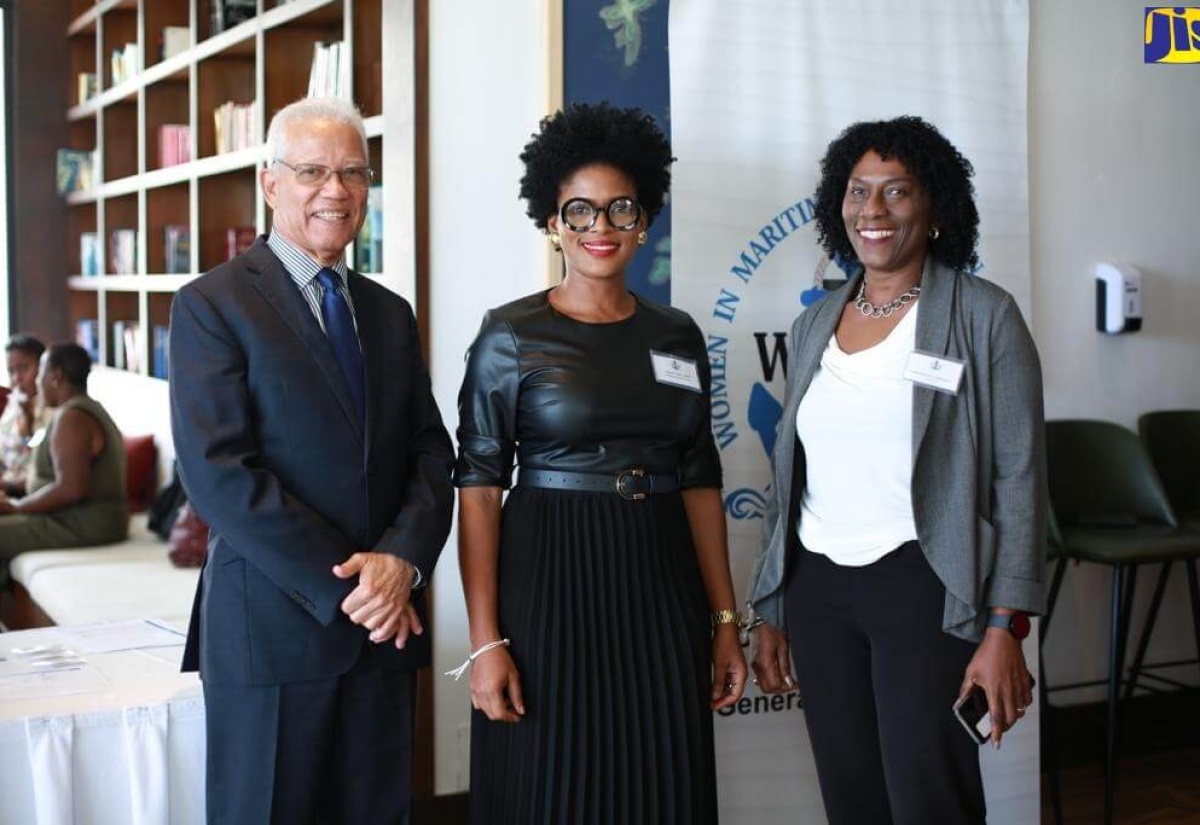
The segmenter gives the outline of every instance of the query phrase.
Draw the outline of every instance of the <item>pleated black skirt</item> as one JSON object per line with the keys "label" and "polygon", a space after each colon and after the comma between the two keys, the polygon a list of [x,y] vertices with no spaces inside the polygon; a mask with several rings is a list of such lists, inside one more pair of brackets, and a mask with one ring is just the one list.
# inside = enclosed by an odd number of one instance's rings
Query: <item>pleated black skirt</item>
{"label": "pleated black skirt", "polygon": [[503,512],[500,558],[499,601],[502,632],[512,640],[511,653],[519,670],[527,714],[516,724],[490,721],[478,710],[472,715],[471,820],[474,825],[569,823],[573,825],[703,825],[717,820],[712,718],[709,703],[711,649],[707,601],[681,497],[674,493],[631,502],[611,494],[516,488],[510,495]]}

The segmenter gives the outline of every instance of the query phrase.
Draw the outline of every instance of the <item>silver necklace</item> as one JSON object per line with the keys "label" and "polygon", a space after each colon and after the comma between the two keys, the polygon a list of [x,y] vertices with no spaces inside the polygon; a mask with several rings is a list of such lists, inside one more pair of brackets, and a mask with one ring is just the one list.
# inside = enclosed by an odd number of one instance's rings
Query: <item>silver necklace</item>
{"label": "silver necklace", "polygon": [[865,300],[865,290],[866,280],[864,276],[853,304],[863,316],[871,318],[888,318],[903,306],[917,299],[921,291],[920,285],[915,285],[907,291],[888,303],[876,306]]}

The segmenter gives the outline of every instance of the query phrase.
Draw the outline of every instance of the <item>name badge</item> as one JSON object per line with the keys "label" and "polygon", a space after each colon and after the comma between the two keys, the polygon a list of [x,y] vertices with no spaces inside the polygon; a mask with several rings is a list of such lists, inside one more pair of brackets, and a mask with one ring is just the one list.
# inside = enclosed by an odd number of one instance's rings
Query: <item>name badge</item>
{"label": "name badge", "polygon": [[964,369],[964,362],[960,360],[913,350],[908,359],[902,377],[915,384],[956,396],[960,385]]}
{"label": "name badge", "polygon": [[47,432],[45,427],[39,429],[28,439],[27,446],[32,449],[37,447],[45,440]]}
{"label": "name badge", "polygon": [[658,382],[690,390],[699,393],[701,388],[696,360],[651,350],[650,354],[655,377]]}

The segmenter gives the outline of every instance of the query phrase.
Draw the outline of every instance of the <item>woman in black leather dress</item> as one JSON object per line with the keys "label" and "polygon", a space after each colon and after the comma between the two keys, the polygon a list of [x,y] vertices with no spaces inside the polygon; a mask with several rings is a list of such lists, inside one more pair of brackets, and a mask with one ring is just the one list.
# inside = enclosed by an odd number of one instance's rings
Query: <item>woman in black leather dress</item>
{"label": "woman in black leather dress", "polygon": [[[566,269],[561,285],[489,311],[470,351],[459,403],[460,558],[473,648],[472,822],[479,823],[712,823],[717,821],[711,709],[737,702],[746,679],[727,555],[719,459],[710,428],[709,368],[703,336],[688,314],[638,298],[625,288],[625,270],[662,203],[669,183],[670,146],[649,116],[603,105],[578,105],[547,118],[522,155],[527,170],[520,187],[531,217],[561,251]],[[502,491],[510,486],[514,455],[521,471],[502,509]]]}

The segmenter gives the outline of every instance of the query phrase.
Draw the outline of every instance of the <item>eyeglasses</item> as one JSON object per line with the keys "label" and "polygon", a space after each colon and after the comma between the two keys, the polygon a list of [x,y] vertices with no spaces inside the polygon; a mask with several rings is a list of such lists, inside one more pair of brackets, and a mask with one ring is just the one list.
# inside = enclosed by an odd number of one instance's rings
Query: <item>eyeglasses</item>
{"label": "eyeglasses", "polygon": [[575,232],[582,232],[592,228],[595,224],[600,211],[605,211],[609,225],[620,231],[632,230],[637,224],[641,213],[641,208],[637,201],[628,197],[619,197],[601,209],[585,199],[577,198],[567,201],[560,210],[559,217],[564,224]]}
{"label": "eyeglasses", "polygon": [[275,159],[272,163],[278,163],[293,171],[298,183],[304,186],[323,186],[333,175],[337,174],[341,182],[346,188],[360,189],[369,187],[374,179],[374,170],[369,167],[361,166],[352,166],[337,170],[318,164],[302,164],[292,165],[280,159]]}

